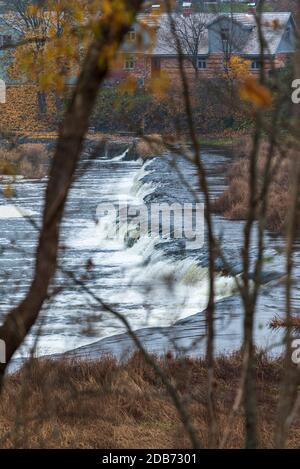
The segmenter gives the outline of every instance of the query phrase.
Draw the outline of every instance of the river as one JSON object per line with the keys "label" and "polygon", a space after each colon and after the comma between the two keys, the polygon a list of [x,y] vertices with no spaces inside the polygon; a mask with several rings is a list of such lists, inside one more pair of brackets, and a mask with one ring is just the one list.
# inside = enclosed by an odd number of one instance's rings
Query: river
{"label": "river", "polygon": [[[125,161],[122,156],[112,159],[101,156],[89,162],[88,170],[83,160],[69,196],[61,232],[61,243],[59,267],[52,289],[53,295],[43,309],[39,319],[18,355],[27,356],[33,345],[37,355],[57,354],[76,349],[74,355],[95,357],[102,353],[112,353],[123,357],[132,351],[132,344],[121,322],[106,311],[99,311],[99,304],[72,282],[65,272],[73,272],[77,279],[81,279],[95,295],[110,304],[126,317],[145,345],[151,352],[162,353],[171,350],[177,353],[203,354],[205,345],[205,310],[208,292],[207,242],[201,248],[186,250],[181,240],[162,239],[144,236],[137,240],[132,235],[136,231],[120,228],[121,239],[108,239],[113,227],[113,219],[109,215],[99,221],[96,217],[97,207],[121,201],[138,206],[144,203],[189,203],[194,201],[194,196],[177,172],[170,167],[171,156],[160,156],[144,163],[140,161]],[[47,180],[29,180],[18,178],[13,184],[15,196],[7,201],[3,196],[0,208],[1,289],[0,306],[0,318],[23,298],[32,278],[37,231],[25,215],[29,215],[36,224],[40,224],[44,196]],[[265,242],[264,285],[260,295],[256,314],[255,335],[257,345],[274,351],[281,338],[281,333],[270,329],[269,324],[274,315],[284,315],[284,286],[280,279],[284,273],[284,239],[267,232]],[[216,346],[218,354],[234,351],[240,347],[242,338],[242,309],[233,277],[223,273],[219,259],[216,280]],[[221,238],[225,256],[237,274],[241,270],[240,253],[243,240],[243,222],[226,220],[219,216],[214,216],[214,231]],[[226,188],[226,173],[232,157],[225,152],[207,148],[203,152],[203,159],[207,172],[211,196],[216,197]],[[177,164],[183,177],[203,201],[198,189],[195,168],[183,159],[177,158]],[[300,310],[300,287],[295,281],[292,300],[295,311]],[[300,243],[295,244],[295,280],[300,277]],[[256,233],[254,233],[250,257],[255,260],[256,246]]]}

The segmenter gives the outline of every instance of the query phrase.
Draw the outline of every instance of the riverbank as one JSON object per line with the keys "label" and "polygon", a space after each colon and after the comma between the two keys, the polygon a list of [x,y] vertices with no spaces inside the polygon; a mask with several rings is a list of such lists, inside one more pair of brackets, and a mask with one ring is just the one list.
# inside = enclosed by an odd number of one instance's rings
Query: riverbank
{"label": "riverbank", "polygon": [[236,131],[228,130],[223,132],[207,134],[202,135],[198,138],[200,145],[212,147],[222,149],[233,149],[236,143],[243,139],[249,139],[249,132],[241,131]]}
{"label": "riverbank", "polygon": [[[7,377],[0,405],[0,438],[2,447],[49,448],[188,448],[190,444],[172,402],[161,381],[140,355],[136,354],[131,360],[121,365],[112,358],[107,357],[97,361],[35,360],[13,375]],[[207,408],[206,404],[207,382],[207,366],[204,360],[197,360],[189,358],[175,359],[169,354],[158,362],[167,376],[177,388],[188,409],[203,445],[207,447]],[[228,420],[240,382],[242,355],[236,353],[226,357],[221,356],[216,360],[215,387],[219,432],[221,439],[228,430],[227,448],[242,448],[244,444],[244,422],[243,411],[239,409],[229,429]],[[258,398],[258,424],[260,437],[259,447],[270,448],[273,442],[281,366],[280,360],[269,360],[257,354],[255,362]],[[297,448],[300,436],[300,422],[298,414],[292,426],[288,443],[288,448]]]}
{"label": "riverbank", "polygon": [[5,145],[0,148],[0,178],[7,180],[7,178],[12,180],[17,176],[21,176],[25,178],[32,179],[30,178],[40,179],[47,176],[51,157],[51,154],[47,146],[43,143],[28,143],[23,142],[20,144],[9,144]]}
{"label": "riverbank", "polygon": [[[8,138],[3,138],[0,144],[0,176],[14,176],[18,175],[27,178],[34,178],[38,179],[46,176],[58,136],[57,132],[31,132],[24,135],[25,134],[12,133]],[[168,150],[168,144],[175,145],[178,143],[173,135],[151,134],[147,135],[143,138],[133,133],[127,132],[120,132],[115,134],[96,132],[90,128],[86,138],[84,151],[91,152],[96,151],[108,158],[113,158],[122,154],[127,151],[127,159],[134,160],[140,158],[146,159],[163,154]],[[198,141],[201,146],[219,149],[231,149],[235,143],[245,133],[228,131],[224,131],[220,133],[204,134],[198,137]],[[189,136],[187,135],[182,137],[185,145],[189,143]]]}
{"label": "riverbank", "polygon": [[[32,133],[25,136],[16,134],[4,139],[0,143],[0,179],[6,180],[8,176],[13,180],[16,176],[23,177],[27,179],[40,179],[46,177],[49,170],[51,159],[54,153],[57,139],[57,135],[52,132],[47,133]],[[165,153],[166,148],[160,135],[150,135],[145,139],[128,134],[113,135],[96,133],[91,132],[87,135],[83,149],[83,158],[96,153],[99,158],[103,157],[111,159],[124,154],[124,159],[135,160],[142,158],[144,159]]]}
{"label": "riverbank", "polygon": [[[236,141],[232,149],[233,157],[233,163],[229,169],[228,176],[227,186],[223,193],[214,201],[213,208],[214,212],[219,214],[230,220],[245,220],[248,214],[249,198],[249,181],[250,161],[249,157],[252,150],[252,140],[249,136],[242,139],[244,140]],[[286,228],[290,202],[290,190],[293,152],[288,148],[283,154],[275,150],[272,159],[270,169],[272,177],[269,187],[266,215],[266,229],[275,234],[283,234]],[[257,174],[256,178],[257,186],[257,193],[261,190],[263,184],[266,164],[269,152],[269,145],[266,141],[262,141],[259,147],[257,157]]]}
{"label": "riverbank", "polygon": [[[91,288],[97,288],[97,295],[108,303],[118,305],[118,310],[127,317],[149,351],[163,355],[173,342],[178,349],[201,357],[205,352],[205,310],[207,303],[207,271],[208,261],[206,244],[198,250],[187,251],[182,242],[151,240],[146,235],[134,241],[134,224],[129,231],[122,228],[122,241],[109,239],[113,220],[108,217],[100,224],[94,221],[97,208],[103,202],[121,200],[133,201],[136,207],[154,202],[179,203],[192,203],[194,196],[181,180],[177,172],[170,170],[170,156],[154,158],[144,163],[140,161],[126,161],[124,157],[90,159],[85,155],[72,188],[61,233],[62,244],[67,247],[67,267],[76,273],[79,265],[84,268],[89,258],[94,263],[88,281]],[[66,284],[64,291],[57,295],[50,309],[45,312],[42,334],[38,346],[37,355],[53,355],[76,349],[81,356],[92,354],[97,359],[102,352],[115,355],[119,350],[123,357],[132,352],[132,346],[120,321],[108,315],[102,315],[101,320],[88,309],[80,290]],[[22,300],[28,287],[36,249],[37,233],[27,221],[11,213],[1,219],[2,242],[5,248],[2,260],[3,270],[11,273],[5,284],[12,293],[2,310],[4,315],[12,305]],[[265,286],[262,290],[259,306],[260,321],[257,325],[255,333],[256,342],[259,347],[280,342],[280,331],[275,333],[269,329],[270,321],[284,311],[284,289],[282,284],[273,289],[269,282],[273,279],[280,278],[284,272],[284,258],[281,254],[284,244],[283,238],[267,236],[266,257],[268,261],[264,267]],[[242,335],[240,316],[242,308],[236,297],[235,282],[218,258],[216,281],[216,353],[228,353],[239,348]],[[13,188],[15,195],[8,202],[33,215],[36,225],[41,222],[43,198],[47,183],[46,179],[38,180],[16,179]],[[224,177],[232,162],[232,153],[203,148],[202,155],[208,177],[208,182],[212,199],[217,198],[226,188]],[[232,269],[238,275],[241,271],[240,251],[243,241],[243,222],[232,221],[216,216],[215,221],[216,234],[222,233],[224,255],[232,261]],[[183,158],[177,157],[178,166],[185,179],[196,191],[198,182],[194,166]],[[15,253],[6,247],[13,245],[26,252],[29,262],[25,263]],[[292,301],[298,304],[299,295],[296,286]],[[63,280],[63,276],[58,270],[57,280],[59,286]],[[300,259],[295,258],[295,273],[300,265]],[[170,286],[175,285],[174,290],[170,290]]]}

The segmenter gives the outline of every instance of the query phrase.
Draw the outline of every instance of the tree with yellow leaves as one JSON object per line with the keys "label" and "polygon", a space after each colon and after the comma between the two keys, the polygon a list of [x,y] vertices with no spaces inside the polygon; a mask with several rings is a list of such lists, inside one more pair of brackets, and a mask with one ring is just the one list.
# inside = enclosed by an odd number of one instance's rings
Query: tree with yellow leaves
{"label": "tree with yellow leaves", "polygon": [[231,80],[235,80],[242,81],[249,77],[250,73],[249,71],[250,61],[243,58],[237,55],[233,55],[229,58],[228,62],[228,66],[225,72],[225,77],[231,79]]}
{"label": "tree with yellow leaves", "polygon": [[[46,92],[52,92],[58,97],[63,95],[68,85],[73,82],[78,72],[78,68],[82,60],[84,50],[86,49],[97,20],[100,14],[99,2],[84,0],[48,0],[39,5],[28,4],[28,0],[15,0],[15,14],[11,17],[12,24],[22,32],[23,38],[22,43],[16,48],[14,64],[11,70],[11,75],[18,78],[37,85],[38,89],[37,97],[39,110],[42,116],[46,113]],[[101,2],[103,14],[107,8],[108,2]]]}

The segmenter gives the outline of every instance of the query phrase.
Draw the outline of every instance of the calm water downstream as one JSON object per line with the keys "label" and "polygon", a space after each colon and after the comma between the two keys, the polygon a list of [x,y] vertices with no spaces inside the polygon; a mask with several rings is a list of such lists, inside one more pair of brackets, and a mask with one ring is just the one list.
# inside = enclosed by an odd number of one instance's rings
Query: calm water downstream
{"label": "calm water downstream", "polygon": [[[63,270],[71,271],[79,278],[86,273],[87,260],[93,266],[87,275],[86,283],[95,294],[116,307],[130,322],[150,350],[160,353],[171,348],[189,349],[189,353],[202,353],[205,333],[204,311],[207,299],[207,246],[186,252],[181,242],[168,239],[155,239],[144,236],[138,240],[133,240],[134,229],[121,231],[123,238],[116,240],[107,239],[112,229],[113,220],[109,215],[99,223],[94,222],[98,204],[117,202],[121,199],[138,206],[144,202],[192,202],[193,197],[176,172],[170,169],[168,157],[154,159],[147,163],[123,161],[122,157],[111,160],[100,158],[91,162],[88,171],[78,170],[78,177],[70,194],[62,229],[60,262]],[[83,293],[59,270],[55,282],[55,295],[45,307],[37,324],[22,351],[25,356],[38,333],[37,354],[59,353],[84,346],[78,353],[85,354],[111,351],[121,355],[131,346],[119,321],[101,311],[95,301]],[[0,262],[0,316],[1,320],[12,305],[17,304],[25,294],[31,279],[37,234],[31,224],[13,206],[18,207],[40,224],[46,180],[19,180],[14,185],[15,197],[8,202],[3,196],[0,209]],[[260,296],[256,324],[256,339],[259,346],[265,347],[275,345],[280,339],[280,333],[271,331],[268,325],[273,316],[284,314],[284,287],[275,279],[284,273],[283,238],[267,235],[264,271],[265,285]],[[241,310],[233,279],[220,273],[216,281],[218,302],[216,323],[217,333],[217,348],[219,352],[235,350],[240,346],[242,325]],[[236,272],[240,271],[240,250],[242,243],[243,223],[214,217],[215,231],[221,236],[224,252]],[[225,174],[230,162],[230,156],[207,148],[203,158],[208,171],[211,195],[216,196],[225,188]],[[179,166],[189,184],[197,189],[195,170],[190,164],[178,159]],[[295,248],[295,279],[300,280],[300,243]],[[295,311],[300,310],[300,289],[297,281],[293,293],[293,304]],[[254,235],[252,253],[254,259],[256,247]]]}

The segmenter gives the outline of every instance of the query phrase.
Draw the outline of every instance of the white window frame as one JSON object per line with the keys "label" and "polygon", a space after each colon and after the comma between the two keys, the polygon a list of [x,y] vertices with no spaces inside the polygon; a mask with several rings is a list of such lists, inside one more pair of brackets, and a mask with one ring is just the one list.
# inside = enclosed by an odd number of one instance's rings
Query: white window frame
{"label": "white window frame", "polygon": [[127,34],[127,41],[130,42],[135,42],[136,38],[136,32],[133,28],[129,30]]}
{"label": "white window frame", "polygon": [[258,59],[254,59],[256,60],[252,60],[251,65],[251,69],[254,70],[260,70],[262,67],[261,61]]}
{"label": "white window frame", "polygon": [[135,60],[133,55],[129,55],[131,56],[126,56],[124,62],[124,69],[128,71],[133,71],[135,67]]}
{"label": "white window frame", "polygon": [[[198,57],[197,62],[197,69],[200,70],[206,70],[207,68],[207,58],[205,57]],[[204,66],[200,66],[200,63],[204,64]]]}

